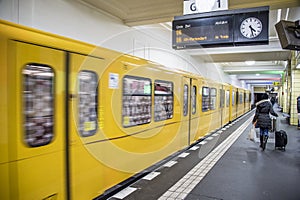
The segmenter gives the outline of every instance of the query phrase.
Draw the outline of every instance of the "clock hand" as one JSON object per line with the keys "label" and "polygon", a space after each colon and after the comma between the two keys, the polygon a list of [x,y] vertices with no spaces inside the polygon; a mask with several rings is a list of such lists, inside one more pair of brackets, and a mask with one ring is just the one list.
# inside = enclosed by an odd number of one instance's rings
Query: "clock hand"
{"label": "clock hand", "polygon": [[256,30],[250,25],[249,27],[251,31],[252,35],[253,36],[254,36],[254,32],[256,32]]}

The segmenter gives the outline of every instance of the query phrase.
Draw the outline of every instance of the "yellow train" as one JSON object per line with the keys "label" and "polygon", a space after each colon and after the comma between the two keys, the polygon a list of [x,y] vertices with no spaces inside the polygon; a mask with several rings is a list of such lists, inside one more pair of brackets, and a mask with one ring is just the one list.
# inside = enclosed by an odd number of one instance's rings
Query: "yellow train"
{"label": "yellow train", "polygon": [[212,131],[221,127],[250,110],[250,96],[249,91],[224,83],[218,83],[200,76],[176,70],[171,70],[149,61],[40,31],[0,20],[0,69],[0,128],[0,199],[20,199],[24,200],[41,199],[92,199],[101,195],[110,188],[140,172],[172,154],[190,145]]}

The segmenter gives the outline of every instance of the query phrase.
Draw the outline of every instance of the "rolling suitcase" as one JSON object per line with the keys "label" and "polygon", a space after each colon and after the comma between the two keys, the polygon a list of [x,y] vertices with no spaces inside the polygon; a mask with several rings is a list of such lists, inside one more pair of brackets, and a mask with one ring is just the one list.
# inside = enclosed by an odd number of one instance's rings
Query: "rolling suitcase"
{"label": "rolling suitcase", "polygon": [[271,117],[271,123],[272,127],[270,131],[271,132],[276,132],[278,130],[277,123],[277,118],[275,117]]}
{"label": "rolling suitcase", "polygon": [[285,131],[283,130],[279,130],[281,131],[276,131],[275,134],[275,149],[278,148],[284,151],[285,151],[285,147],[287,143],[287,135]]}

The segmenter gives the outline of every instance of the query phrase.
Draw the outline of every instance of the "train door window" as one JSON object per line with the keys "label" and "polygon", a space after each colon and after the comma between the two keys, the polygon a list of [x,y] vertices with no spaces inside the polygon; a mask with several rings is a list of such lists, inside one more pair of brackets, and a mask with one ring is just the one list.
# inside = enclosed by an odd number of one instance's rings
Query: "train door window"
{"label": "train door window", "polygon": [[197,105],[196,101],[197,103],[197,87],[194,85],[192,88],[191,100],[192,106],[192,114],[195,114],[197,110],[196,111],[197,108],[196,103]]}
{"label": "train door window", "polygon": [[225,103],[225,90],[221,89],[220,90],[220,108],[223,108]]}
{"label": "train door window", "polygon": [[125,75],[123,79],[123,88],[122,119],[123,127],[129,127],[136,126],[149,123],[151,122],[151,110],[152,100],[151,96],[152,94],[151,83],[151,79],[147,78]]}
{"label": "train door window", "polygon": [[184,86],[184,90],[183,99],[184,97],[183,106],[183,112],[184,116],[187,116],[188,112],[188,85],[185,84]]}
{"label": "train door window", "polygon": [[243,94],[244,93],[239,93],[239,103],[242,104],[244,99]]}
{"label": "train door window", "polygon": [[252,97],[250,92],[249,95],[249,102],[251,102],[252,98],[251,100]]}
{"label": "train door window", "polygon": [[231,91],[227,90],[225,96],[226,94],[226,107],[229,107],[230,101],[230,92]]}
{"label": "train door window", "polygon": [[216,88],[211,88],[210,91],[210,108],[211,110],[215,110],[216,108],[216,97],[217,99],[216,95],[217,97],[217,92]]}
{"label": "train door window", "polygon": [[35,147],[42,146],[46,145],[50,143],[54,137],[54,83],[55,74],[52,68],[48,66],[36,64],[29,64],[24,67],[22,71],[23,77],[23,105],[25,136],[25,143],[31,147]]}
{"label": "train door window", "polygon": [[232,94],[232,106],[236,105],[235,104],[236,99],[235,98],[235,91],[233,91]]}
{"label": "train door window", "polygon": [[240,92],[236,91],[236,95],[235,98],[236,96],[235,100],[235,104],[238,105],[239,103],[239,93]]}
{"label": "train door window", "polygon": [[80,71],[78,75],[78,124],[78,130],[82,137],[92,136],[96,133],[98,125],[97,123],[98,103],[97,98],[98,100],[98,77],[96,73],[91,71]]}
{"label": "train door window", "polygon": [[247,103],[249,102],[249,95],[246,93],[245,92],[244,98],[244,102]]}
{"label": "train door window", "polygon": [[208,111],[210,107],[209,105],[210,101],[209,98],[210,92],[210,88],[206,87],[202,87],[202,110],[203,112]]}
{"label": "train door window", "polygon": [[160,121],[169,119],[173,118],[173,83],[171,82],[163,81],[159,80],[155,80],[154,87],[154,120],[156,121]]}

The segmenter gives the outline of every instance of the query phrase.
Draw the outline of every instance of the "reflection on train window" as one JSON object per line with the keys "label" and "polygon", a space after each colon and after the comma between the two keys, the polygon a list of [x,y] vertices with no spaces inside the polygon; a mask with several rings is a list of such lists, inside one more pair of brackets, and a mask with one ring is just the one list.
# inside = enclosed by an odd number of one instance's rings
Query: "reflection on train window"
{"label": "reflection on train window", "polygon": [[80,71],[78,75],[78,122],[79,122],[78,126],[79,132],[83,138],[84,137],[91,136],[95,134],[97,130],[98,124],[97,125],[98,101],[97,103],[98,95],[98,77],[96,73],[91,71]]}
{"label": "reflection on train window", "polygon": [[196,107],[197,93],[197,87],[194,85],[192,88],[191,100],[192,106],[192,114],[195,114],[196,112]]}
{"label": "reflection on train window", "polygon": [[154,120],[156,121],[160,121],[169,119],[173,118],[173,83],[171,82],[163,81],[159,80],[155,80],[154,87],[154,96],[155,94],[154,101]]}
{"label": "reflection on train window", "polygon": [[244,96],[243,98],[244,94],[243,93],[239,93],[239,104],[242,104],[244,99]]}
{"label": "reflection on train window", "polygon": [[35,64],[27,64],[22,71],[23,77],[23,81],[24,88],[23,95],[24,111],[23,109],[24,117],[25,139],[25,143],[32,147],[36,147],[45,145],[49,144],[52,140],[54,136],[54,74],[53,69],[48,66]]}
{"label": "reflection on train window", "polygon": [[210,91],[210,108],[211,110],[215,110],[216,108],[216,100],[217,92],[216,88],[211,88]]}
{"label": "reflection on train window", "polygon": [[225,90],[221,89],[220,90],[220,108],[223,108],[225,103]]}
{"label": "reflection on train window", "polygon": [[188,112],[188,86],[186,83],[184,86],[183,101],[184,99],[183,104],[183,112],[184,116],[187,116]]}
{"label": "reflection on train window", "polygon": [[123,127],[130,127],[150,123],[151,119],[151,109],[152,101],[151,97],[152,93],[151,86],[151,80],[147,78],[138,77],[132,76],[125,76],[123,79],[123,88],[122,119]]}
{"label": "reflection on train window", "polygon": [[210,107],[210,97],[209,99],[210,92],[210,88],[206,87],[202,87],[202,111],[208,111]]}
{"label": "reflection on train window", "polygon": [[232,106],[236,105],[235,104],[235,92],[233,90],[232,95]]}
{"label": "reflection on train window", "polygon": [[247,103],[249,102],[249,97],[248,93],[245,93],[244,96],[244,102]]}
{"label": "reflection on train window", "polygon": [[226,107],[229,107],[230,101],[230,92],[231,91],[227,90],[225,96],[226,94]]}
{"label": "reflection on train window", "polygon": [[249,93],[245,96],[247,96],[248,100],[247,102],[251,102],[251,93]]}

